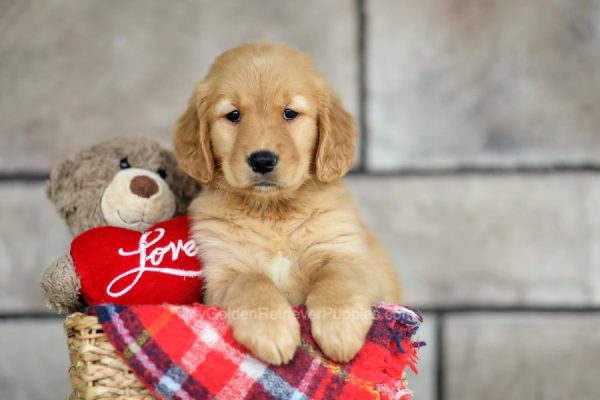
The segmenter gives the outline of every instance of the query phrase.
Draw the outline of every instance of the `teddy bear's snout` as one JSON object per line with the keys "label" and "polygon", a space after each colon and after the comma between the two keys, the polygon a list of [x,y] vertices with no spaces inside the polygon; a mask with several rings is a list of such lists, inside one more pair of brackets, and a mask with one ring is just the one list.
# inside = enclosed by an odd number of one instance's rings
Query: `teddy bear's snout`
{"label": "teddy bear's snout", "polygon": [[108,224],[143,231],[158,222],[172,217],[176,211],[176,199],[167,182],[154,172],[140,168],[126,168],[119,171],[105,188],[101,198],[101,207],[102,215]]}
{"label": "teddy bear's snout", "polygon": [[131,192],[136,195],[145,198],[149,198],[155,194],[159,191],[159,187],[155,180],[149,177],[141,175],[138,175],[131,180],[130,187]]}

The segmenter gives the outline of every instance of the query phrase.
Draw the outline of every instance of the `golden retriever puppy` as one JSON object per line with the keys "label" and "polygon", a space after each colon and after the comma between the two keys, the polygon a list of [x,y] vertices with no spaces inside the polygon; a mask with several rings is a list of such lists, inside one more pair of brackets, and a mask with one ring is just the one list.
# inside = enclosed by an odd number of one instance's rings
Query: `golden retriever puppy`
{"label": "golden retriever puppy", "polygon": [[281,45],[251,44],[229,50],[218,57],[206,77],[195,89],[187,110],[179,119],[174,139],[176,153],[183,170],[208,186],[190,206],[194,236],[199,246],[205,273],[205,303],[226,307],[235,338],[261,359],[273,364],[286,363],[292,358],[300,341],[299,325],[290,305],[306,303],[312,323],[312,335],[326,356],[338,361],[349,361],[361,347],[372,321],[371,306],[378,301],[399,301],[401,293],[394,269],[383,250],[363,223],[341,178],[353,165],[356,135],[354,121],[307,55]]}

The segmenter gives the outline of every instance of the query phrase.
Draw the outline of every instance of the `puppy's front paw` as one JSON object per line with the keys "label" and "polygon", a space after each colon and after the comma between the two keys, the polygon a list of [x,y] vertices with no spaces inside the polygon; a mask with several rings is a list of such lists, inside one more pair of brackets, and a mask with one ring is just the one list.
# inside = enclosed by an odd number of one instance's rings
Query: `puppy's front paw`
{"label": "puppy's front paw", "polygon": [[338,307],[324,307],[312,308],[310,312],[312,328],[312,335],[322,351],[328,357],[339,362],[346,362],[352,359],[358,352],[361,348],[372,323],[373,318],[370,306],[357,305],[352,306]]}
{"label": "puppy's front paw", "polygon": [[279,309],[271,309],[265,308],[250,310],[229,310],[229,321],[233,331],[233,335],[236,340],[251,351],[255,356],[270,364],[278,365],[285,364],[292,359],[300,342],[300,326],[291,307]]}

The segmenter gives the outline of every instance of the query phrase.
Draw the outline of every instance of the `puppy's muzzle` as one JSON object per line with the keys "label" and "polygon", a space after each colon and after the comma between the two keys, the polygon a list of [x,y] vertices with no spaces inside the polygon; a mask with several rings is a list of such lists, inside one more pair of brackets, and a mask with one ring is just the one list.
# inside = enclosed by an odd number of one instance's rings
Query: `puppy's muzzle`
{"label": "puppy's muzzle", "polygon": [[261,174],[266,174],[272,172],[275,168],[277,164],[278,160],[277,155],[270,151],[262,150],[253,153],[249,156],[247,161],[249,165],[253,172]]}

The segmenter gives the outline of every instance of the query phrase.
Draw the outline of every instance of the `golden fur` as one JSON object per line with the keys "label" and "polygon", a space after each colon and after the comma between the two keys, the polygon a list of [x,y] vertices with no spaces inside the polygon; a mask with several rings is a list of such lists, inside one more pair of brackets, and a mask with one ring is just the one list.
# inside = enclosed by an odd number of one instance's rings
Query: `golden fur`
{"label": "golden fur", "polygon": [[[401,295],[394,269],[383,250],[363,223],[341,178],[352,167],[356,135],[354,121],[325,80],[316,71],[310,58],[304,54],[281,45],[255,44],[231,49],[218,57],[204,80],[196,87],[188,108],[179,120],[174,139],[174,145],[180,164],[188,173],[209,186],[190,206],[194,236],[199,245],[204,266],[206,287],[205,302],[227,308],[235,338],[263,360],[275,364],[288,363],[300,342],[299,326],[289,304],[306,304],[310,313],[313,336],[326,355],[338,361],[350,360],[361,347],[372,320],[370,306],[377,301],[399,301]],[[250,153],[266,149],[277,154],[279,161],[274,171],[266,175],[254,173],[247,163]],[[241,113],[240,121],[236,123],[223,117],[235,109]],[[292,120],[283,119],[283,112],[287,107],[300,113]]]}

